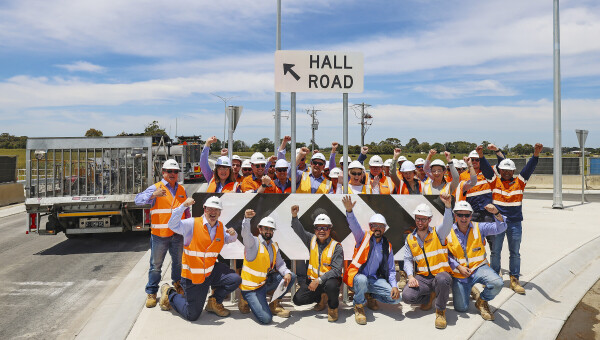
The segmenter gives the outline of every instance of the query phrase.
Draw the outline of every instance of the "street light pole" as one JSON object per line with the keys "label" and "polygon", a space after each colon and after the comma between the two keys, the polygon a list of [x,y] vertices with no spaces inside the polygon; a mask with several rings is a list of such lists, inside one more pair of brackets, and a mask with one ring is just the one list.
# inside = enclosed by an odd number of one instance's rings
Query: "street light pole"
{"label": "street light pole", "polygon": [[558,0],[554,0],[553,15],[553,39],[554,83],[554,99],[553,112],[554,134],[553,163],[553,185],[553,209],[563,209],[562,194],[562,156],[561,133],[561,99],[560,76],[560,45],[559,2]]}
{"label": "street light pole", "polygon": [[215,96],[221,99],[224,103],[224,129],[223,140],[222,144],[225,143],[226,137],[227,109],[227,102],[232,99],[238,96],[227,97],[223,97],[214,93],[211,93],[211,95]]}
{"label": "street light pole", "polygon": [[[281,129],[281,93],[276,91],[275,96],[275,128],[274,145],[276,146],[280,143]],[[281,50],[281,0],[277,0],[277,21],[276,44],[276,50]],[[278,147],[275,147],[274,154],[277,155],[277,151]]]}

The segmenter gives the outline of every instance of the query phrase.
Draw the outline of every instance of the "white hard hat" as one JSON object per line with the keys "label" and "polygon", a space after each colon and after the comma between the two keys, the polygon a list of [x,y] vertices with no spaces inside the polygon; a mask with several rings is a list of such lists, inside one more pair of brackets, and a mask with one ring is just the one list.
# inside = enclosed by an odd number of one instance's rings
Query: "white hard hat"
{"label": "white hard hat", "polygon": [[407,161],[407,158],[404,156],[399,156],[399,159],[396,161],[399,162]]}
{"label": "white hard hat", "polygon": [[253,164],[266,164],[267,162],[264,155],[258,151],[251,156],[250,163]]}
{"label": "white hard hat", "polygon": [[507,158],[507,159],[502,160],[498,166],[499,169],[506,170],[516,170],[516,168],[515,164],[512,160]]}
{"label": "white hard hat", "polygon": [[369,221],[369,224],[374,223],[379,223],[383,224],[387,226],[387,224],[386,220],[384,216],[380,214],[375,214],[372,216],[371,217]]}
{"label": "white hard hat", "polygon": [[300,153],[301,149],[302,148],[297,148],[296,151],[296,155],[298,155]]}
{"label": "white hard hat", "polygon": [[393,160],[391,159],[386,159],[383,164],[383,166],[387,167],[391,167]]}
{"label": "white hard hat", "polygon": [[471,158],[480,158],[480,157],[476,150],[474,150],[470,152],[468,157]]}
{"label": "white hard hat", "polygon": [[276,165],[275,163],[275,168],[288,168],[288,162],[284,159],[281,159],[277,160]]}
{"label": "white hard hat", "polygon": [[241,160],[240,156],[236,155],[232,155],[232,161],[235,160],[240,160],[238,161],[242,162],[242,158]]}
{"label": "white hard hat", "polygon": [[445,167],[445,163],[441,160],[437,159],[433,161],[432,161],[430,165],[431,169],[434,166],[440,166]]}
{"label": "white hard hat", "polygon": [[415,171],[416,169],[415,164],[410,161],[406,160],[402,165],[400,171],[402,172],[406,172]]}
{"label": "white hard hat", "polygon": [[417,215],[422,216],[431,217],[434,215],[433,214],[430,207],[426,204],[424,203],[422,203],[418,205],[413,212],[413,215]]}
{"label": "white hard hat", "polygon": [[247,160],[244,160],[241,166],[241,168],[251,168],[251,164],[250,160],[246,159]]}
{"label": "white hard hat", "polygon": [[352,169],[356,168],[360,169],[365,170],[364,166],[358,161],[353,161],[349,164],[348,169]]}
{"label": "white hard hat", "polygon": [[322,153],[318,152],[319,153],[315,153],[311,158],[311,160],[317,159],[321,160],[326,161],[326,159],[324,155]]}
{"label": "white hard hat", "polygon": [[167,159],[163,164],[162,169],[174,169],[179,170],[180,168],[178,162],[173,159]]}
{"label": "white hard hat", "polygon": [[459,160],[460,166],[460,167],[464,169],[468,168],[468,167],[467,163],[463,160]]}
{"label": "white hard hat", "polygon": [[461,168],[461,165],[459,160],[454,158],[451,161],[453,165],[454,163],[455,168]]}
{"label": "white hard hat", "polygon": [[344,157],[342,156],[339,161],[339,163],[343,163],[345,160],[345,163],[351,163],[352,161],[351,157],[349,156],[347,156],[344,160]]}
{"label": "white hard hat", "polygon": [[425,160],[423,158],[419,158],[413,163],[416,165],[423,165],[425,164]]}
{"label": "white hard hat", "polygon": [[319,214],[316,218],[313,224],[314,225],[332,225],[331,219],[325,214]]}
{"label": "white hard hat", "polygon": [[330,169],[330,164],[329,163],[331,162],[327,161],[325,163],[324,169]]}
{"label": "white hard hat", "polygon": [[336,167],[332,169],[331,169],[329,174],[330,178],[337,178],[341,176],[343,174],[341,169]]}
{"label": "white hard hat", "polygon": [[215,196],[211,196],[205,201],[204,205],[205,209],[206,207],[210,207],[219,209],[223,210],[222,203],[219,197]]}
{"label": "white hard hat", "polygon": [[473,210],[471,206],[468,202],[464,201],[460,201],[456,202],[455,206],[453,209],[454,212],[459,211],[468,211],[473,212]]}
{"label": "white hard hat", "polygon": [[215,165],[218,166],[220,166],[231,167],[231,163],[228,157],[226,156],[220,156],[217,160]]}
{"label": "white hard hat", "polygon": [[262,218],[259,223],[258,226],[263,226],[271,228],[276,229],[276,226],[275,221],[273,217],[268,216],[263,218]]}
{"label": "white hard hat", "polygon": [[369,166],[382,166],[384,165],[383,161],[381,157],[377,155],[375,155],[371,157],[369,161]]}

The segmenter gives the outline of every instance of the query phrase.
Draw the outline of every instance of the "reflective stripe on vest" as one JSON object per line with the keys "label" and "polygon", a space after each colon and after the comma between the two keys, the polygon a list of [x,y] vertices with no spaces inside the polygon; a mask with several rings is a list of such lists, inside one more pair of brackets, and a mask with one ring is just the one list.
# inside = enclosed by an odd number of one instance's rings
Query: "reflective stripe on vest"
{"label": "reflective stripe on vest", "polygon": [[214,240],[211,240],[209,232],[202,217],[194,218],[194,227],[192,240],[188,246],[184,246],[184,250],[182,258],[182,271],[181,276],[191,280],[193,284],[200,284],[204,282],[206,277],[210,276],[213,268],[218,256],[224,245],[225,239],[224,226],[219,220]]}
{"label": "reflective stripe on vest", "polygon": [[[349,287],[353,287],[353,280],[362,265],[367,262],[370,249],[370,239],[373,233],[369,231],[365,233],[365,234],[359,248],[354,247],[354,253],[353,258],[350,264],[344,274],[343,280]],[[389,256],[394,256],[392,249],[391,243],[388,242],[389,246]]]}
{"label": "reflective stripe on vest", "polygon": [[316,279],[331,269],[331,262],[334,251],[336,246],[339,243],[331,238],[330,242],[323,250],[319,258],[319,248],[317,243],[317,239],[316,234],[311,240],[309,264],[307,274],[311,279]]}
{"label": "reflective stripe on vest", "polygon": [[[398,189],[400,190],[396,190],[396,194],[401,194],[406,195],[410,194],[406,182],[403,180],[402,180],[399,188]],[[423,188],[422,183],[420,180],[415,181],[418,183],[418,189],[419,193],[422,193],[423,192]]]}
{"label": "reflective stripe on vest", "polygon": [[472,197],[486,194],[490,194],[492,192],[490,183],[487,180],[481,171],[477,174],[477,183],[471,188],[467,191],[466,197]]}
{"label": "reflective stripe on vest", "polygon": [[455,198],[457,202],[460,201],[466,201],[465,190],[464,192],[464,187],[467,182],[466,180],[461,180],[454,193]]}
{"label": "reflective stripe on vest", "polygon": [[[426,195],[431,195],[433,194],[432,189],[433,191],[433,180],[428,179],[424,184],[423,189],[423,194]],[[440,190],[440,194],[443,193],[449,193],[450,191],[450,183],[446,183],[442,189]]]}
{"label": "reflective stripe on vest", "polygon": [[[236,181],[232,182],[230,182],[220,188],[222,193],[235,192],[237,192],[237,190],[239,183]],[[213,174],[213,177],[209,183],[208,187],[206,192],[216,192],[217,185],[215,180],[215,176]]]}
{"label": "reflective stripe on vest", "polygon": [[[379,181],[379,194],[390,194],[394,191],[393,190],[394,187],[390,177],[385,176],[383,172],[382,172],[381,176],[382,176]],[[369,190],[368,190],[371,195],[372,192],[372,185],[369,185]],[[370,179],[369,183],[372,183],[373,179]]]}
{"label": "reflective stripe on vest", "polygon": [[277,243],[273,242],[271,244],[273,255],[273,260],[272,262],[268,251],[265,245],[261,242],[259,242],[259,249],[256,257],[253,261],[249,261],[245,258],[244,258],[241,276],[242,282],[239,289],[246,291],[258,289],[265,284],[268,272],[274,268],[276,261],[278,249],[279,249]]}
{"label": "reflective stripe on vest", "polygon": [[417,274],[424,276],[428,276],[429,274],[436,275],[441,272],[445,272],[452,273],[448,260],[447,248],[441,243],[434,227],[432,231],[428,234],[423,243],[423,248],[419,245],[415,235],[411,233],[407,238],[407,242],[417,266]]}
{"label": "reflective stripe on vest", "polygon": [[523,198],[523,189],[525,188],[526,182],[520,175],[512,181],[502,181],[500,177],[496,177],[495,181],[492,182],[493,187],[492,194],[492,199],[494,204],[507,207],[521,206]]}
{"label": "reflective stripe on vest", "polygon": [[[161,237],[171,237],[174,233],[168,227],[168,223],[173,209],[178,207],[187,199],[185,191],[182,185],[178,185],[174,198],[169,189],[161,181],[155,184],[156,189],[164,188],[166,192],[166,195],[161,197],[156,197],[154,204],[150,210],[151,220],[151,234]],[[182,219],[184,218],[182,213]]]}
{"label": "reflective stripe on vest", "polygon": [[[310,174],[309,172],[303,172],[302,175],[299,187],[297,188],[296,193],[312,193],[312,190]],[[315,193],[329,193],[331,185],[331,181],[324,179],[320,184]]]}
{"label": "reflective stripe on vest", "polygon": [[[453,228],[447,238],[447,247],[459,264],[470,269],[474,270],[479,267],[488,263],[486,258],[485,243],[481,236],[478,222],[472,222],[472,226],[471,231],[467,234],[466,254]],[[467,278],[456,269],[451,273],[453,277],[460,278]]]}

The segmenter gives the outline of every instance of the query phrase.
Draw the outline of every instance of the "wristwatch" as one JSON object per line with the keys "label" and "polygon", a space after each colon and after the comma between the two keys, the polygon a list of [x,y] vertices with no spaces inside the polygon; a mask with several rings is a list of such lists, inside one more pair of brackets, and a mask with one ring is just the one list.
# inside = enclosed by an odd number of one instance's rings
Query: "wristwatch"
{"label": "wristwatch", "polygon": [[267,185],[263,183],[263,184],[260,185],[264,188],[267,188],[269,186]]}

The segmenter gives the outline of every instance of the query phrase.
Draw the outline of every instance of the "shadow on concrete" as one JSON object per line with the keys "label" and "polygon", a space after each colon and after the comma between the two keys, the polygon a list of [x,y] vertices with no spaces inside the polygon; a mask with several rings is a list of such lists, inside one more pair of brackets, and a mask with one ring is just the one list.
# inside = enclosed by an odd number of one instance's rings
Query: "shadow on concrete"
{"label": "shadow on concrete", "polygon": [[[74,239],[67,239],[49,248],[34,254],[37,255],[64,255],[79,254],[102,253],[127,252],[143,252],[150,249],[150,236],[146,233],[129,233],[123,234],[119,233],[111,234],[89,235],[85,235],[85,237]],[[39,236],[42,237],[61,237],[60,236]]]}
{"label": "shadow on concrete", "polygon": [[520,323],[511,315],[505,311],[501,309],[497,309],[494,313],[495,318],[494,323],[496,325],[506,330],[509,330],[514,328],[521,329],[522,329]]}
{"label": "shadow on concrete", "polygon": [[553,299],[538,285],[532,282],[524,282],[522,281],[521,283],[525,290],[526,290],[526,294],[528,294],[527,291],[537,290],[541,295],[545,297],[548,301],[556,303],[560,303],[561,301]]}

